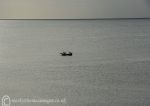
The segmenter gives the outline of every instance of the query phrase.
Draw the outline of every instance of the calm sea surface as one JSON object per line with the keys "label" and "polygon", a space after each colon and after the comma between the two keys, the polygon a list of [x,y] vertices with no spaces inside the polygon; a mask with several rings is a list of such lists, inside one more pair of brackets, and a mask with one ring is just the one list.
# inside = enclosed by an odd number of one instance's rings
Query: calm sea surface
{"label": "calm sea surface", "polygon": [[[34,99],[39,98],[49,99],[54,98],[65,98],[67,103],[51,103],[50,104],[30,103],[16,104],[12,102],[11,106],[49,106],[47,105],[56,106],[150,106],[150,20],[0,20],[0,97],[6,94],[13,98],[30,98]],[[59,53],[63,51],[69,51],[73,52],[73,57],[62,57]]]}

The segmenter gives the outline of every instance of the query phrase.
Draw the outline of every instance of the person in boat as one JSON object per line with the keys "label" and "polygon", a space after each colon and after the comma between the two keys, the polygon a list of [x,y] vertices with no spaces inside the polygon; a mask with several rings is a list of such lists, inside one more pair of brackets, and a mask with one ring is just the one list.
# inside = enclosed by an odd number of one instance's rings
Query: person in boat
{"label": "person in boat", "polygon": [[66,52],[61,52],[63,53],[59,53],[62,55],[66,55]]}
{"label": "person in boat", "polygon": [[72,56],[72,52],[69,52],[68,55]]}

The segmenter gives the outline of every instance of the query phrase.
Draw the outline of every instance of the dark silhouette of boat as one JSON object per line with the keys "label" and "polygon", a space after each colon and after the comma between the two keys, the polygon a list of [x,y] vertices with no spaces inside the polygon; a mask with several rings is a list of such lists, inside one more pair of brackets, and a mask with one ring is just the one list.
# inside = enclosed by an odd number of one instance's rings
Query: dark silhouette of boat
{"label": "dark silhouette of boat", "polygon": [[61,55],[62,56],[72,56],[74,54],[71,52],[66,53],[68,52],[64,52],[60,53]]}

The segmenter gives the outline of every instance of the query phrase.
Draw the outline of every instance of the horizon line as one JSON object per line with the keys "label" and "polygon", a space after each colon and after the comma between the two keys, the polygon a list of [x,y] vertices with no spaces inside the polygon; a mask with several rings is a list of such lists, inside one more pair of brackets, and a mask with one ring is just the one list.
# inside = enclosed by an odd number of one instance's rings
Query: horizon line
{"label": "horizon line", "polygon": [[72,19],[68,18],[68,19],[67,18],[63,19],[53,19],[42,18],[40,19],[41,18],[37,19],[39,18],[35,19],[30,18],[32,19],[28,18],[27,19],[23,18],[5,18],[7,19],[3,18],[1,19],[0,20],[134,20],[138,19],[136,20],[149,19],[150,19],[150,18],[86,18],[88,19],[84,18],[80,18],[82,19],[76,18],[78,19]]}

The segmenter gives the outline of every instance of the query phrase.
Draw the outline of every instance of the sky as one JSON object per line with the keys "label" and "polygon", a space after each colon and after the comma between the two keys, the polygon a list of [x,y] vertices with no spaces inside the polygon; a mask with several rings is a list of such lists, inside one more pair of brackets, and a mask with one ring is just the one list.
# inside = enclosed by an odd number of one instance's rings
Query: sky
{"label": "sky", "polygon": [[83,19],[102,18],[149,18],[150,16],[150,0],[0,0],[0,19]]}

